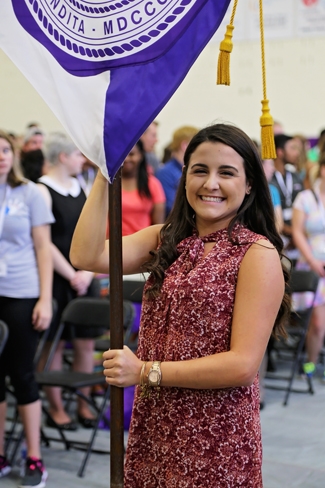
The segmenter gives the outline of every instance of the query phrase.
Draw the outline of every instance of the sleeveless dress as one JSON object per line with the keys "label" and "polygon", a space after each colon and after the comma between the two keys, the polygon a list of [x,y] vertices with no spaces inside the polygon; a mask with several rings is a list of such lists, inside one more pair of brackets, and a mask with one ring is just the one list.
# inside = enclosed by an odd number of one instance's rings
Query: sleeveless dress
{"label": "sleeveless dress", "polygon": [[[262,458],[258,375],[251,386],[203,390],[171,387],[153,388],[148,398],[141,398],[141,388],[137,386],[129,435],[125,466],[124,488],[262,488],[261,464]],[[238,224],[234,227],[235,245],[229,240],[227,228],[201,238],[194,235],[183,240],[178,246],[179,257],[165,272],[165,277],[160,296],[150,301],[144,298],[140,329],[138,355],[142,360],[177,361],[202,357],[230,350],[230,345],[232,317],[238,273],[242,259],[252,243],[264,238]],[[217,243],[203,259],[204,242]]]}

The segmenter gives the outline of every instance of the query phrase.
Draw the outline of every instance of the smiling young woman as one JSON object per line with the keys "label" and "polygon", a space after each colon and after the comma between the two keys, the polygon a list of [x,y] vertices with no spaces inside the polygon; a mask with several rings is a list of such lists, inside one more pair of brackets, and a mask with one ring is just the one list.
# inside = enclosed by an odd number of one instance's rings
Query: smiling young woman
{"label": "smiling young woman", "polygon": [[196,225],[199,235],[205,235],[222,228],[226,227],[235,216],[243,201],[245,196],[250,190],[250,186],[246,179],[243,158],[232,148],[222,143],[204,142],[194,151],[191,157],[187,173],[186,184],[186,195],[188,202],[194,211],[196,218]]}
{"label": "smiling young woman", "polygon": [[[262,462],[258,371],[271,333],[282,331],[282,322],[289,309],[289,301],[285,293],[286,270],[281,267],[282,241],[276,230],[271,199],[261,162],[255,146],[245,133],[232,125],[218,124],[202,130],[189,142],[184,159],[184,168],[173,209],[164,225],[153,226],[123,238],[123,270],[125,274],[146,271],[151,273],[144,290],[138,349],[136,356],[126,347],[122,350],[110,350],[104,353],[104,373],[109,384],[123,387],[137,384],[126,457],[124,487],[131,488],[146,486],[170,488],[177,486],[192,488],[221,486],[262,488],[261,466]],[[103,176],[99,174],[77,225],[71,248],[71,258],[75,265],[101,272],[108,272],[108,244],[103,230],[106,216],[108,185]]]}

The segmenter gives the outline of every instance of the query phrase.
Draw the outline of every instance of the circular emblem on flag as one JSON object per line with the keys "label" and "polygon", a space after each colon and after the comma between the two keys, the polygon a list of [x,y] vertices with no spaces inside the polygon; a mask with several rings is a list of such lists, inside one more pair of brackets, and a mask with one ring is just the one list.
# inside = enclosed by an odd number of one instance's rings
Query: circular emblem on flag
{"label": "circular emblem on flag", "polygon": [[[17,18],[24,27],[30,34],[39,39],[54,54],[54,49],[66,54],[71,58],[95,62],[108,61],[110,65],[129,64],[131,56],[133,62],[149,61],[161,55],[177,38],[186,25],[191,21],[199,4],[206,3],[201,0],[27,0],[12,0]],[[146,51],[146,57],[140,54]]]}

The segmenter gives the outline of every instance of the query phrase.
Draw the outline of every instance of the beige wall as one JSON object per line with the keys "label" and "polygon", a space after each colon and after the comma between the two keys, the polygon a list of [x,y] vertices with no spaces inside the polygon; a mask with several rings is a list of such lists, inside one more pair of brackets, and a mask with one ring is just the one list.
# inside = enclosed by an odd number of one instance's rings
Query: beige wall
{"label": "beige wall", "polygon": [[[165,141],[173,130],[179,126],[188,123],[203,126],[214,121],[229,121],[244,129],[250,136],[259,140],[260,136],[259,118],[261,114],[262,82],[260,46],[258,42],[248,42],[236,44],[234,40],[234,48],[231,57],[231,87],[215,85],[216,69],[219,47],[217,43],[210,43],[201,55],[179,89],[157,118],[160,123],[161,142]],[[317,39],[282,41],[271,41],[266,44],[267,95],[270,101],[271,113],[274,119],[281,121],[287,133],[300,132],[309,137],[317,136],[320,130],[325,127],[325,38]]]}
{"label": "beige wall", "polygon": [[62,126],[33,87],[4,53],[0,48],[0,128],[15,132],[19,134],[24,132],[27,124],[31,121],[38,121],[46,131],[61,130]]}
{"label": "beige wall", "polygon": [[[219,47],[217,42],[211,42],[198,59],[181,86],[157,118],[159,122],[159,152],[168,143],[173,131],[180,126],[191,124],[201,127],[214,121],[229,121],[244,129],[250,136],[259,140],[259,119],[261,112],[262,86],[260,52],[259,42],[238,43],[234,42],[234,48],[231,58],[231,87],[215,86],[215,76]],[[325,38],[312,39],[281,41],[270,41],[266,43],[267,79],[268,96],[273,117],[283,123],[287,133],[300,132],[308,136],[316,136],[325,125]],[[61,129],[61,125],[30,84],[0,49],[0,127],[20,133],[24,131],[26,124],[32,120],[39,121],[46,132]]]}

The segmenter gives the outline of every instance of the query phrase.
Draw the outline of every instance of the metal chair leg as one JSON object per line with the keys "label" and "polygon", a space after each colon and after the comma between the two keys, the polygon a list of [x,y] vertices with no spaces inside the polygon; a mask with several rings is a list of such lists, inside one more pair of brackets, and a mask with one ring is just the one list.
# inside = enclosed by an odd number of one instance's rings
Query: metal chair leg
{"label": "metal chair leg", "polygon": [[78,476],[81,477],[84,475],[85,468],[92,450],[92,449],[100,422],[103,416],[105,407],[106,407],[108,398],[109,398],[109,388],[107,388],[101,407],[97,416],[97,420],[87,447],[87,449],[83,460],[78,472]]}

